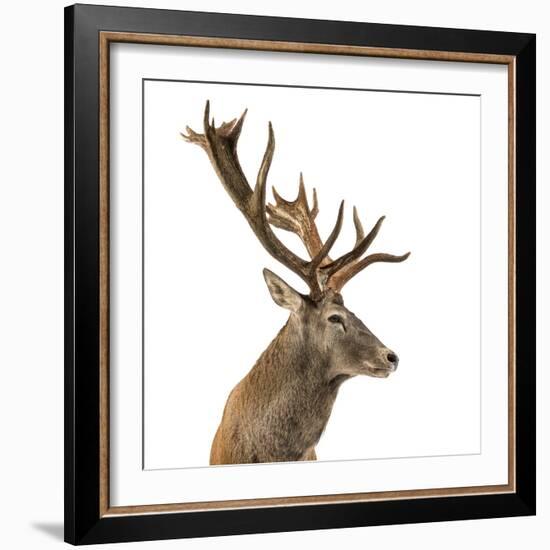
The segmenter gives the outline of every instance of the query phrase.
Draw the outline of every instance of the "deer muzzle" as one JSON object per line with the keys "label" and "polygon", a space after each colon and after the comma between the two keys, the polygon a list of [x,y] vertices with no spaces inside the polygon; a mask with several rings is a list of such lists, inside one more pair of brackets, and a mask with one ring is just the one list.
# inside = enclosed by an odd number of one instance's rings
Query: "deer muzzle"
{"label": "deer muzzle", "polygon": [[396,353],[384,347],[379,349],[375,359],[372,361],[366,361],[365,365],[366,367],[367,375],[380,378],[386,378],[392,373],[397,370],[399,359]]}

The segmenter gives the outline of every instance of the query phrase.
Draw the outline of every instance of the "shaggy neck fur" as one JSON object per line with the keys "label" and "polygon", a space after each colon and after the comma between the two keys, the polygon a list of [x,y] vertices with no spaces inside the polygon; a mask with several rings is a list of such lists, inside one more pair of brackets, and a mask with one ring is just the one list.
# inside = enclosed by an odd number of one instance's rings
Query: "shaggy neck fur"
{"label": "shaggy neck fur", "polygon": [[242,422],[242,427],[250,448],[251,456],[259,461],[295,461],[305,459],[318,442],[329,418],[339,385],[342,380],[329,380],[327,376],[329,366],[325,357],[308,345],[299,325],[292,315],[288,321],[258,360],[254,367],[239,385],[247,395],[246,410],[251,412]]}

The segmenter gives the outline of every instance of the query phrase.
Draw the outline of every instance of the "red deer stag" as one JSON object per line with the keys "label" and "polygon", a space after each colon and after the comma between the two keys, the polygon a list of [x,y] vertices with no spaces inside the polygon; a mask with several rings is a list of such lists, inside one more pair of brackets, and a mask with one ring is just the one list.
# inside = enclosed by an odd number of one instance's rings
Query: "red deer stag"
{"label": "red deer stag", "polygon": [[[237,154],[237,143],[247,111],[239,118],[216,127],[209,115],[209,101],[205,108],[203,133],[197,133],[188,127],[184,139],[199,146],[205,150],[222,184],[265,249],[277,260],[299,276],[309,287],[309,295],[302,295],[269,270],[264,269],[263,274],[272,297],[276,304],[291,311],[287,322],[247,374],[229,394],[212,446],[210,460],[211,465],[316,460],[315,448],[326,426],[340,385],[346,380],[357,375],[385,378],[397,368],[398,356],[389,349],[345,306],[340,292],[344,284],[366,267],[376,262],[403,262],[410,254],[399,256],[383,253],[363,255],[376,237],[384,218],[380,218],[366,237],[355,208],[353,214],[357,242],[351,251],[333,260],[328,255],[338,236],[343,222],[344,201],[340,205],[334,229],[323,243],[314,221],[318,212],[317,196],[314,189],[312,209],[308,203],[302,177],[300,179],[298,196],[295,201],[286,201],[273,189],[275,204],[266,206],[266,180],[273,156],[275,143],[273,129],[269,122],[267,146],[253,191],[241,168]],[[270,225],[293,232],[302,240],[311,258],[306,261],[287,248],[275,235]]]}

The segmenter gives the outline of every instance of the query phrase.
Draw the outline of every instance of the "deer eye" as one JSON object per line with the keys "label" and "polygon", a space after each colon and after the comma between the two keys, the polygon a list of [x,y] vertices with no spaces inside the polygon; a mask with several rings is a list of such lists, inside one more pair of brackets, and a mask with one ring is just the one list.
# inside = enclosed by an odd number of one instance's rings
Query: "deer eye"
{"label": "deer eye", "polygon": [[331,315],[328,319],[329,322],[334,323],[339,323],[343,325],[343,320],[341,316],[334,314],[335,315]]}

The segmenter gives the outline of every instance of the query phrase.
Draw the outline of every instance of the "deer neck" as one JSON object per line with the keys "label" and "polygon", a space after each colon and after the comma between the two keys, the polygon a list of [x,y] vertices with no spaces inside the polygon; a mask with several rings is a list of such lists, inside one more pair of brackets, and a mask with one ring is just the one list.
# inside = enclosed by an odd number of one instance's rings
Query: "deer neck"
{"label": "deer neck", "polygon": [[270,376],[274,376],[279,387],[291,390],[295,388],[302,388],[304,392],[316,395],[331,390],[329,382],[322,374],[328,370],[328,360],[319,352],[309,345],[304,335],[300,323],[291,315],[286,323],[259,359],[258,363],[270,371]]}
{"label": "deer neck", "polygon": [[270,437],[269,445],[274,454],[285,460],[297,460],[317,444],[328,421],[338,389],[322,374],[328,372],[328,365],[323,364],[323,359],[320,353],[308,348],[299,323],[291,316],[286,324],[264,352],[249,375],[249,381],[255,388],[255,394],[260,398],[254,408],[257,418],[257,428]]}

